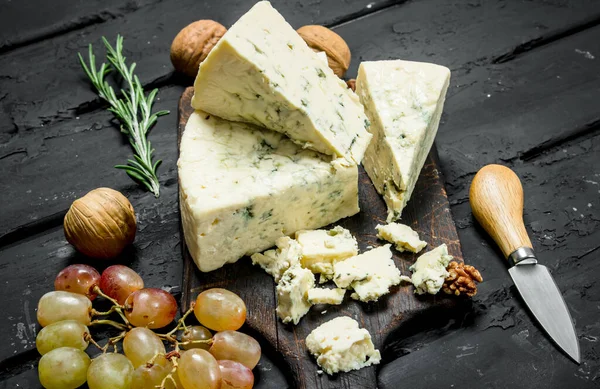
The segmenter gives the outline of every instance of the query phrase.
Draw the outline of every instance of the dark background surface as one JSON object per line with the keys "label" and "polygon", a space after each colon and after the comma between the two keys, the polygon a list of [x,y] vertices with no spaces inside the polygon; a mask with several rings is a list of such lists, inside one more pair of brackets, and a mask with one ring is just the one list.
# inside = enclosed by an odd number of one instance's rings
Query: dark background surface
{"label": "dark background surface", "polygon": [[[443,315],[434,312],[399,328],[398,340],[385,346],[378,378],[380,388],[592,388],[600,384],[600,284],[600,28],[600,4],[597,0],[461,1],[436,0],[408,1],[286,1],[272,2],[295,28],[307,24],[329,25],[346,40],[354,56],[347,77],[354,78],[359,61],[395,58],[436,62],[452,69],[452,79],[436,144],[466,262],[479,267],[485,279],[471,305]],[[2,346],[0,350],[0,388],[40,388],[35,369],[38,357],[35,347],[35,307],[40,296],[51,289],[55,274],[70,262],[89,262],[69,246],[62,231],[62,219],[71,202],[96,187],[109,186],[127,194],[137,212],[139,230],[134,246],[119,259],[140,272],[148,286],[171,288],[173,293],[181,292],[182,268],[177,197],[176,151],[177,101],[190,81],[174,74],[168,56],[171,40],[182,27],[197,19],[215,19],[228,27],[255,2],[249,1],[146,0],[142,1],[107,0],[5,1],[0,2],[0,194],[0,293]],[[540,260],[551,269],[573,316],[580,341],[583,362],[578,367],[561,354],[535,324],[517,295],[498,251],[473,220],[468,202],[468,186],[479,167],[493,162],[508,165],[521,177],[525,191],[525,222]],[[131,150],[91,88],[75,57],[91,42],[99,49],[101,35],[113,39],[123,33],[127,58],[138,63],[137,72],[145,86],[160,88],[156,109],[171,109],[172,115],[161,118],[149,137],[160,160],[161,197],[157,200],[132,182],[124,173],[111,167],[126,160]],[[266,365],[260,376],[276,375],[277,368]],[[282,382],[274,378],[272,387],[280,387]],[[101,268],[109,264],[91,262]]]}

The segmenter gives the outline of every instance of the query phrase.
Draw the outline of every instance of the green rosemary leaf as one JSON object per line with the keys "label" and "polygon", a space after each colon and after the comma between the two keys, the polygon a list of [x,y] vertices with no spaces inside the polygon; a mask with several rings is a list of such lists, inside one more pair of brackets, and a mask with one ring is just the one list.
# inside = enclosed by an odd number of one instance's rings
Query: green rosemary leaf
{"label": "green rosemary leaf", "polygon": [[[153,161],[153,149],[146,136],[148,132],[156,122],[158,117],[168,114],[170,111],[162,110],[152,114],[152,107],[159,89],[154,89],[146,95],[143,86],[138,77],[134,72],[137,66],[135,62],[128,65],[123,54],[123,39],[122,35],[117,35],[114,47],[104,36],[102,39],[106,52],[107,63],[102,63],[98,70],[92,44],[88,48],[88,59],[87,64],[82,55],[78,52],[78,59],[85,73],[101,98],[109,104],[108,110],[120,121],[120,129],[127,137],[134,151],[134,159],[129,159],[127,165],[117,165],[116,168],[124,170],[132,178],[138,181],[158,198],[160,189],[156,171],[162,160]],[[104,78],[111,72],[120,76],[122,85],[120,98],[116,94],[114,89]]]}

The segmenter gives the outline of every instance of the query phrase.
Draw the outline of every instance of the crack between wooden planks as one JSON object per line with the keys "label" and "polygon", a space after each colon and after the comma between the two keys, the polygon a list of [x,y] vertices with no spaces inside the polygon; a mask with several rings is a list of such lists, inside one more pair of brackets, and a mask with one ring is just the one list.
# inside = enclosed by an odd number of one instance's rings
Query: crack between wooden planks
{"label": "crack between wooden planks", "polygon": [[595,120],[585,124],[570,131],[568,131],[561,135],[550,139],[519,154],[518,156],[504,162],[512,161],[516,159],[527,162],[535,159],[543,155],[550,150],[571,142],[589,138],[594,136],[600,132],[600,119]]}
{"label": "crack between wooden planks", "polygon": [[404,4],[409,2],[411,0],[398,0],[394,1],[386,1],[381,4],[377,5],[369,4],[364,8],[360,10],[347,15],[335,18],[330,21],[323,23],[323,25],[329,28],[334,29],[348,23],[353,22],[365,17],[381,12],[390,8]]}
{"label": "crack between wooden planks", "polygon": [[42,41],[58,37],[76,31],[117,19],[139,10],[146,6],[156,4],[151,3],[139,5],[134,2],[129,2],[124,6],[119,7],[113,10],[109,9],[105,9],[94,15],[82,16],[56,26],[51,26],[35,34],[18,39],[10,40],[4,42],[0,42],[0,54],[4,54],[18,49],[24,47],[38,43]]}
{"label": "crack between wooden planks", "polygon": [[600,25],[600,15],[595,15],[588,18],[584,21],[576,25],[556,30],[550,33],[520,44],[507,53],[498,56],[492,59],[491,64],[501,64],[511,61],[536,49],[547,45],[564,38],[574,35],[583,31]]}
{"label": "crack between wooden planks", "polygon": [[0,382],[3,382],[22,373],[30,370],[35,367],[39,354],[35,348],[20,353],[0,361]]}

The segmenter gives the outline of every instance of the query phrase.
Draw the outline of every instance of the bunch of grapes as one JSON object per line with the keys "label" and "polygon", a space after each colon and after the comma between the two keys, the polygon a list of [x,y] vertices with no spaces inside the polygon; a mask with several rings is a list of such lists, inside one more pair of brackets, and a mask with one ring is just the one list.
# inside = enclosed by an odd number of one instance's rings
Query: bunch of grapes
{"label": "bunch of grapes", "polygon": [[[237,331],[244,323],[246,318],[246,307],[242,299],[234,293],[224,289],[216,288],[203,291],[192,306],[177,322],[174,328],[164,334],[153,331],[173,323],[178,307],[173,296],[161,289],[145,288],[143,280],[134,270],[122,265],[109,266],[101,275],[97,270],[87,265],[77,264],[63,269],[55,279],[55,290],[42,296],[38,304],[37,319],[42,328],[36,339],[36,346],[42,356],[38,368],[40,382],[45,389],[74,389],[86,383],[90,389],[251,389],[254,384],[253,370],[262,355],[260,345],[254,338]],[[91,337],[89,326],[109,325],[119,330],[119,335],[110,338],[103,347]],[[94,309],[91,304],[98,296],[111,302],[111,309],[103,312]],[[85,351],[91,342],[103,352],[92,360]],[[185,321],[192,312],[201,325],[186,325]],[[123,354],[119,353],[116,345],[122,341]]]}

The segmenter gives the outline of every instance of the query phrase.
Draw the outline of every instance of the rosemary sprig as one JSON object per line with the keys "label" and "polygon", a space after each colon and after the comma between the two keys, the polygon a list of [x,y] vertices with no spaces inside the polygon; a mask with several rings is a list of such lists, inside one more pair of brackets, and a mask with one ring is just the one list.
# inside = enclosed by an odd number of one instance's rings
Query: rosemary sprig
{"label": "rosemary sprig", "polygon": [[[91,43],[89,47],[89,64],[86,63],[79,52],[78,55],[81,65],[101,98],[110,104],[109,109],[121,123],[120,129],[127,137],[135,152],[134,159],[128,159],[128,164],[115,166],[116,168],[125,170],[130,177],[140,182],[158,198],[160,189],[156,171],[162,160],[152,162],[152,155],[154,151],[146,136],[151,127],[156,123],[158,117],[170,113],[166,109],[152,114],[152,105],[159,89],[154,89],[146,96],[139,78],[134,73],[136,62],[128,66],[123,55],[123,39],[122,35],[118,35],[114,49],[106,38],[102,37],[107,53],[108,64],[102,63],[99,69],[96,68],[96,61]],[[104,78],[115,69],[121,77],[126,87],[121,90],[122,98],[117,97],[114,90]]]}

